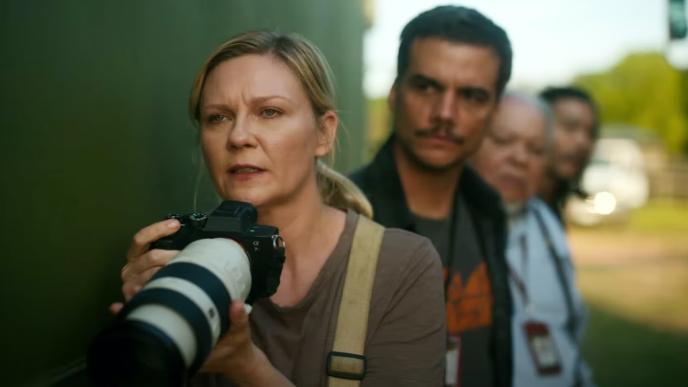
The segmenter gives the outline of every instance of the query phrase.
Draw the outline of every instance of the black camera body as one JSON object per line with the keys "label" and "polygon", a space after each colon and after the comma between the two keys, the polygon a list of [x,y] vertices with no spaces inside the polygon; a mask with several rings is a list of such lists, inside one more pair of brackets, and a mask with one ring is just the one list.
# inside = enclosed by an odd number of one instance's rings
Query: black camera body
{"label": "black camera body", "polygon": [[257,299],[270,296],[275,293],[279,285],[280,276],[285,256],[284,243],[276,227],[261,225],[257,225],[257,211],[251,204],[238,201],[223,201],[220,206],[208,215],[204,213],[195,212],[183,215],[177,214],[168,214],[167,219],[177,219],[181,224],[180,229],[175,233],[167,237],[162,238],[152,244],[151,249],[181,250],[191,243],[199,239],[220,238],[229,238],[239,243],[245,250],[249,258],[252,276],[251,290],[246,302],[250,304]]}

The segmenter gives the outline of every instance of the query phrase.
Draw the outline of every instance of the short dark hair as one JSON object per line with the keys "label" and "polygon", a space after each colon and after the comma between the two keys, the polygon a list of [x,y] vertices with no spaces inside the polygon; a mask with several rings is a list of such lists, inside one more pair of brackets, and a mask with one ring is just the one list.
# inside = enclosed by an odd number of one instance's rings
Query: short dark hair
{"label": "short dark hair", "polygon": [[459,6],[446,5],[436,7],[418,15],[405,26],[401,34],[397,62],[397,76],[395,83],[406,73],[410,60],[410,52],[413,41],[419,38],[437,37],[458,43],[463,43],[488,47],[493,49],[499,58],[500,64],[497,82],[497,91],[500,96],[511,76],[512,60],[513,56],[510,41],[505,31],[491,20],[475,9]]}
{"label": "short dark hair", "polygon": [[579,87],[573,86],[561,86],[557,87],[547,87],[538,95],[552,107],[558,100],[573,98],[588,104],[593,112],[595,121],[593,129],[593,134],[596,138],[599,133],[599,117],[597,104],[590,94],[585,90]]}

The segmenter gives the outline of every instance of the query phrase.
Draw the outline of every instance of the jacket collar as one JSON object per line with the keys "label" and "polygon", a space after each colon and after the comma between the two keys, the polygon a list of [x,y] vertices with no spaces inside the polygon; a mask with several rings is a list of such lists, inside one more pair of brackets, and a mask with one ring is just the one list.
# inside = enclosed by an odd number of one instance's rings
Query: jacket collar
{"label": "jacket collar", "polygon": [[371,199],[375,213],[375,219],[381,223],[389,226],[414,230],[413,218],[410,212],[401,181],[396,167],[393,146],[395,138],[393,133],[378,152],[369,167],[369,184],[371,195]]}
{"label": "jacket collar", "polygon": [[[369,168],[369,185],[376,219],[383,224],[407,229],[414,230],[414,220],[408,205],[395,162],[393,147],[395,137],[393,133],[378,152]],[[457,198],[461,195],[467,206],[472,211],[486,212],[492,214],[501,212],[499,195],[486,184],[470,166],[465,166],[461,174],[454,201],[454,209],[456,209]]]}

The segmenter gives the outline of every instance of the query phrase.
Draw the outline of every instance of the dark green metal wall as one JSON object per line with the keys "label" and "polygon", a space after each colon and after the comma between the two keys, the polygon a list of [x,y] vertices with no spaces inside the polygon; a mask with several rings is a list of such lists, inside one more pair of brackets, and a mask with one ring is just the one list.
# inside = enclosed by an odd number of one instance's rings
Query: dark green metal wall
{"label": "dark green metal wall", "polygon": [[[191,209],[197,165],[195,133],[186,114],[186,99],[195,72],[212,48],[239,31],[262,28],[301,33],[316,43],[329,59],[337,79],[340,112],[348,133],[341,138],[337,166],[346,172],[358,164],[363,156],[362,38],[364,23],[361,1],[278,0],[252,1],[185,0],[165,1],[47,1],[3,0],[0,4],[0,139],[2,178],[0,260],[0,341],[3,346],[0,385],[45,384],[83,356],[89,339],[108,320],[107,305],[120,297],[119,273],[130,238],[135,231],[173,209]],[[206,180],[201,189],[201,209],[209,209],[216,203]]]}

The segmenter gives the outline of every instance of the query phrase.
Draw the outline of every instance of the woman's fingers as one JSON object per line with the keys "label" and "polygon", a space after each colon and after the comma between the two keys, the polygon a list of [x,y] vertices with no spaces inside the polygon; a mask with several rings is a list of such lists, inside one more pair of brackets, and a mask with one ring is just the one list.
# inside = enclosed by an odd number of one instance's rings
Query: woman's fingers
{"label": "woman's fingers", "polygon": [[203,372],[237,373],[241,374],[246,372],[246,367],[253,359],[253,345],[250,332],[249,318],[241,301],[235,300],[230,306],[229,310],[230,322],[230,326],[226,333],[220,339],[215,347],[211,352],[202,369]]}
{"label": "woman's fingers", "polygon": [[238,300],[235,300],[231,303],[229,313],[231,325],[229,330],[232,331],[246,330],[248,327],[248,323],[249,319],[244,305],[242,301]]}
{"label": "woman's fingers", "polygon": [[126,264],[122,269],[121,274],[121,278],[123,282],[122,291],[126,301],[130,300],[154,275],[159,270],[172,260],[180,251],[174,250],[169,250],[155,249],[147,252],[136,259]]}
{"label": "woman's fingers", "polygon": [[110,305],[109,310],[112,313],[110,314],[116,315],[120,312],[124,305],[123,303],[119,302],[115,302]]}
{"label": "woman's fingers", "polygon": [[132,262],[149,250],[150,244],[155,241],[164,237],[172,234],[178,230],[180,226],[180,222],[175,219],[168,219],[150,225],[140,230],[134,236],[127,255],[128,262]]}
{"label": "woman's fingers", "polygon": [[[176,232],[180,226],[180,222],[175,219],[168,219],[150,225],[138,231],[134,236],[126,256],[127,262],[121,270],[122,288],[122,292],[126,301],[128,301],[148,282],[157,271],[164,266],[179,253],[175,250],[166,250],[158,249],[150,250],[151,243]],[[119,313],[123,306],[121,302],[116,302],[110,305],[110,312],[114,314]]]}
{"label": "woman's fingers", "polygon": [[227,347],[234,351],[246,350],[245,346],[251,343],[250,331],[248,314],[246,312],[243,302],[238,300],[233,300],[230,306],[229,313],[230,325],[228,330],[223,337],[220,338],[217,347]]}
{"label": "woman's fingers", "polygon": [[132,260],[123,267],[121,273],[122,282],[135,281],[140,284],[145,283],[153,275],[151,274],[146,277],[141,282],[140,277],[146,273],[150,273],[150,269],[163,267],[176,256],[180,252],[177,250],[169,250],[155,249],[146,252],[137,258]]}
{"label": "woman's fingers", "polygon": [[128,280],[123,283],[122,290],[124,296],[126,301],[129,301],[135,294],[139,292],[142,288],[163,266],[154,266],[147,269],[141,273],[134,275]]}
{"label": "woman's fingers", "polygon": [[133,298],[133,296],[141,290],[142,287],[143,286],[133,282],[125,282],[122,287],[122,293],[126,302],[127,302]]}
{"label": "woman's fingers", "polygon": [[245,310],[243,302],[235,299],[231,304],[229,310],[229,316],[230,326],[226,333],[220,338],[216,347],[221,348],[228,349],[233,352],[242,349],[241,346],[251,341],[248,315]]}

